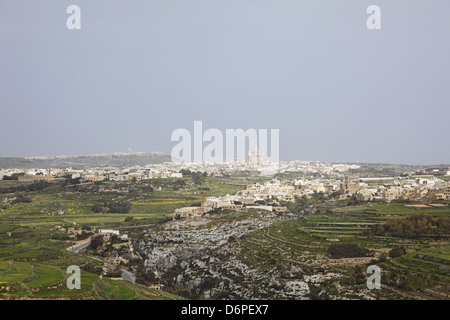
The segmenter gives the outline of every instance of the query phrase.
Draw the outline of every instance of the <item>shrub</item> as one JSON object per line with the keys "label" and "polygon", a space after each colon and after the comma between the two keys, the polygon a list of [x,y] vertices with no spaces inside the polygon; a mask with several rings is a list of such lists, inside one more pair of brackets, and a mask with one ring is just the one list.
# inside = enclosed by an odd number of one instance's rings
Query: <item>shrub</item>
{"label": "shrub", "polygon": [[129,213],[129,212],[131,208],[131,203],[127,202],[109,202],[108,205],[109,212],[114,213]]}
{"label": "shrub", "polygon": [[332,244],[328,249],[328,254],[330,258],[335,259],[345,258],[364,257],[370,257],[374,255],[375,254],[371,251],[365,248],[361,248],[356,245],[352,244]]}
{"label": "shrub", "polygon": [[406,250],[404,246],[399,246],[394,248],[389,251],[389,256],[392,258],[400,257],[401,256],[405,254],[406,254]]}

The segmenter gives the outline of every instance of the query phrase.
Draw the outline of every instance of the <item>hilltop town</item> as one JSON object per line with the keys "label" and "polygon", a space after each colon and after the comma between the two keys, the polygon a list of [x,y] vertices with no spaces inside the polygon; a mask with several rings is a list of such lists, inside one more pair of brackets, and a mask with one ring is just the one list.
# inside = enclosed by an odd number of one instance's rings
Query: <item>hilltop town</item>
{"label": "hilltop town", "polygon": [[[244,161],[224,163],[177,163],[167,162],[125,166],[94,166],[90,168],[5,168],[0,171],[0,217],[2,221],[0,265],[7,272],[0,276],[5,285],[0,286],[0,296],[10,298],[40,296],[50,298],[56,294],[62,296],[74,294],[65,291],[61,274],[68,265],[79,264],[91,283],[76,297],[85,298],[100,296],[119,298],[106,292],[114,292],[129,297],[133,294],[130,285],[139,286],[139,297],[210,299],[388,299],[448,298],[449,235],[450,170],[448,166],[410,166],[356,163],[348,164],[296,161],[275,163],[265,162],[258,153],[249,153]],[[369,264],[379,265],[385,270],[382,290],[370,291],[365,286],[365,269]],[[20,277],[11,273],[14,268],[24,270]],[[48,280],[41,279],[39,274],[53,274]],[[416,277],[422,273],[429,273],[430,277]]]}
{"label": "hilltop town", "polygon": [[[70,168],[60,169],[6,169],[0,170],[0,180],[10,181],[15,180],[23,182],[46,181],[63,181],[68,179],[72,184],[77,184],[107,181],[143,181],[155,179],[180,179],[192,173],[198,173],[204,176],[224,177],[246,173],[252,175],[269,178],[274,177],[281,177],[259,183],[247,185],[245,189],[234,195],[228,195],[221,197],[209,197],[203,200],[203,207],[178,208],[174,214],[174,219],[184,218],[202,214],[215,209],[240,209],[243,205],[266,204],[270,203],[271,207],[265,206],[266,210],[287,211],[280,203],[287,202],[295,202],[295,197],[309,197],[313,194],[318,193],[342,199],[353,197],[360,201],[379,201],[390,202],[394,200],[400,200],[416,202],[432,202],[436,200],[450,200],[450,178],[450,167],[425,167],[414,172],[402,172],[395,176],[388,176],[384,175],[370,176],[366,173],[359,177],[358,172],[362,167],[357,164],[341,164],[298,161],[274,163],[265,162],[257,151],[248,154],[245,161],[214,163],[180,163],[168,162],[121,168],[115,167],[84,169],[74,169]],[[301,179],[287,179],[282,177],[292,174],[302,175]],[[133,155],[139,156],[145,153],[137,153]],[[48,159],[55,157],[37,157]],[[55,158],[67,158],[65,156]]]}

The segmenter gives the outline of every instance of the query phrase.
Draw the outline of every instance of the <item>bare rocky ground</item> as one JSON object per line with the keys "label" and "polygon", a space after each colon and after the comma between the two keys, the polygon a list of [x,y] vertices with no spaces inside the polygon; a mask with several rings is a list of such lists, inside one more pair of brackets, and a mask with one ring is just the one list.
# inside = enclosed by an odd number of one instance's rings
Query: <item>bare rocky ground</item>
{"label": "bare rocky ground", "polygon": [[[137,251],[144,258],[147,269],[167,275],[173,286],[184,287],[192,298],[237,299],[310,299],[313,292],[317,296],[322,296],[327,291],[321,288],[333,286],[332,292],[344,293],[337,296],[327,292],[326,297],[332,299],[344,299],[349,296],[358,299],[374,299],[374,295],[367,290],[356,290],[340,285],[339,281],[344,275],[333,269],[309,272],[304,271],[306,258],[297,259],[293,261],[286,260],[274,262],[269,252],[266,253],[263,241],[259,244],[262,250],[258,251],[247,249],[244,239],[251,233],[265,228],[278,221],[285,219],[293,219],[293,217],[281,217],[269,212],[259,212],[247,215],[243,218],[227,219],[220,216],[168,222],[160,227],[145,231],[141,240],[134,244]],[[312,258],[307,251],[305,257]],[[280,248],[278,252],[285,251]]]}
{"label": "bare rocky ground", "polygon": [[137,249],[140,254],[145,256],[145,266],[151,270],[156,268],[161,269],[168,269],[185,260],[195,257],[199,257],[211,250],[216,249],[226,244],[233,239],[239,238],[253,231],[261,229],[268,226],[279,219],[274,213],[259,213],[254,216],[244,219],[235,220],[233,219],[223,221],[219,218],[200,218],[189,220],[174,221],[166,223],[158,230],[153,229],[145,231],[143,235],[146,240],[136,243]]}

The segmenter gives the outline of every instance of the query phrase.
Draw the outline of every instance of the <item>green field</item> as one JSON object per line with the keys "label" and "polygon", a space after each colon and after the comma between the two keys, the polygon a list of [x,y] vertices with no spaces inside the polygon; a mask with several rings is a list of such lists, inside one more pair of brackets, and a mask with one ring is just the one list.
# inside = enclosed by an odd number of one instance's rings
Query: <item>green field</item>
{"label": "green field", "polygon": [[26,286],[31,289],[32,288],[36,288],[44,286],[47,286],[59,283],[63,280],[63,276],[62,271],[54,267],[42,265],[34,265],[33,270],[35,274],[35,278],[31,281],[26,283]]}
{"label": "green field", "polygon": [[[55,230],[54,226],[71,227],[89,226],[91,228],[124,228],[154,225],[170,219],[176,208],[199,203],[202,199],[200,186],[186,184],[174,190],[175,179],[159,179],[153,181],[143,181],[138,183],[126,182],[106,182],[98,184],[66,185],[51,183],[45,190],[27,193],[31,201],[0,207],[0,298],[101,299],[177,299],[178,297],[165,292],[125,282],[100,278],[96,275],[85,271],[81,274],[81,290],[68,290],[65,282],[67,278],[66,270],[69,265],[82,266],[88,262],[99,263],[95,260],[69,252],[65,249],[74,243],[67,238],[67,234]],[[219,178],[211,178],[202,185],[208,195],[220,195],[233,194],[243,189],[242,180],[236,179],[233,185]],[[131,203],[130,213],[94,213],[92,209],[94,205],[106,201],[125,201]],[[0,181],[0,188],[18,187],[29,184],[16,181]],[[0,189],[0,200],[14,199],[16,194],[2,193]],[[126,217],[133,217],[132,221],[125,222]],[[140,229],[128,229],[132,234]],[[154,189],[149,188],[151,182]]]}

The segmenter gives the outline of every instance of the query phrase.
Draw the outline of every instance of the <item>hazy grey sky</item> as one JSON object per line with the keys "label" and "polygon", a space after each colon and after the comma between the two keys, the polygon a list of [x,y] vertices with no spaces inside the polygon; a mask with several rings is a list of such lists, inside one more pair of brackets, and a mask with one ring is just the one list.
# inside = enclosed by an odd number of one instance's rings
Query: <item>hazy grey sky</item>
{"label": "hazy grey sky", "polygon": [[[85,154],[124,151],[129,147],[136,151],[163,151],[169,154],[175,143],[170,141],[171,132],[178,128],[193,129],[193,120],[202,120],[204,128],[280,129],[280,160],[300,160],[380,162],[419,164],[450,163],[450,1],[310,0],[134,0],[124,1],[102,0],[40,1],[0,0],[0,156],[24,156],[58,154]],[[81,30],[71,31],[66,28],[66,9],[71,3],[81,7]],[[366,9],[371,3],[381,7],[381,30],[368,30]]]}

